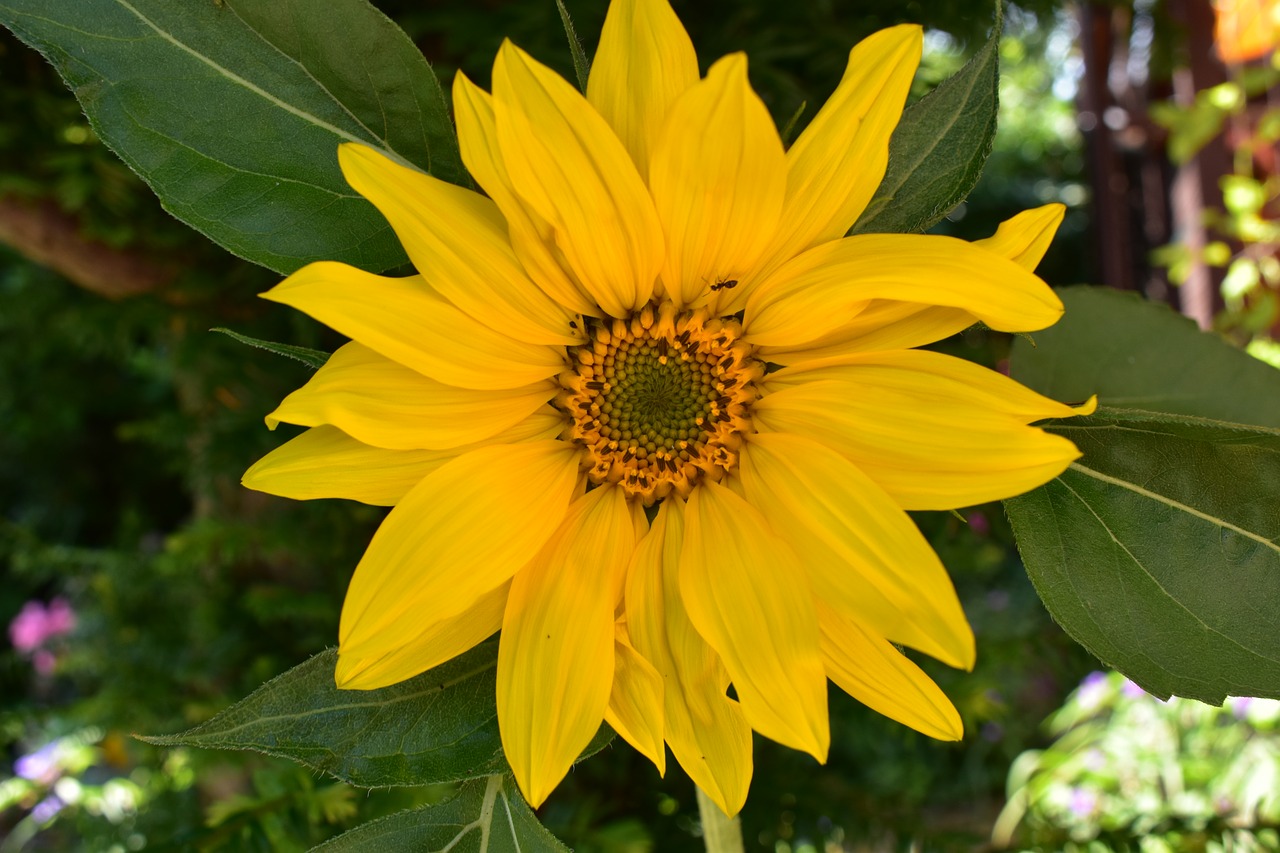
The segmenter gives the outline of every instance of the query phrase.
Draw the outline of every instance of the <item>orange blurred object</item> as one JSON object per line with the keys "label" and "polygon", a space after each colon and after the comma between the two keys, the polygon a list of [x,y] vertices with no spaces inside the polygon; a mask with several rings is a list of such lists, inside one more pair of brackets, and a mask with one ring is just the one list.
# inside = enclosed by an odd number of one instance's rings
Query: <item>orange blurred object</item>
{"label": "orange blurred object", "polygon": [[1225,63],[1239,63],[1263,57],[1280,46],[1280,0],[1215,0],[1214,5],[1216,22],[1215,31],[1215,42],[1219,56]]}

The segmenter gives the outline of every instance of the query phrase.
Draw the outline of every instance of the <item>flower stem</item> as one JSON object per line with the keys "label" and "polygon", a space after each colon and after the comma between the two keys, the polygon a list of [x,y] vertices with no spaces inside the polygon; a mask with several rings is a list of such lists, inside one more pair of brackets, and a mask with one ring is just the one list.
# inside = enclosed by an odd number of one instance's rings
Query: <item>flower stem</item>
{"label": "flower stem", "polygon": [[744,849],[739,817],[728,817],[701,789],[697,787],[697,799],[701,821],[704,842],[707,853],[743,853]]}

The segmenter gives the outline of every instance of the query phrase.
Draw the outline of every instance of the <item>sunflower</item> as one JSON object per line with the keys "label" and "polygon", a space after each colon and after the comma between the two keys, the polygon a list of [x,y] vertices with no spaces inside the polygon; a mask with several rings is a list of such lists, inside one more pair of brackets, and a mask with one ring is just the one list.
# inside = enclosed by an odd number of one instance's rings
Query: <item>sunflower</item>
{"label": "sunflower", "polygon": [[895,26],[857,44],[836,92],[789,149],[748,81],[745,55],[723,57],[701,78],[693,45],[666,0],[613,0],[585,95],[508,41],[496,57],[491,95],[458,74],[453,91],[462,157],[483,194],[446,183],[354,143],[338,151],[345,179],[386,216],[420,275],[391,279],[332,262],[311,263],[267,293],[352,339],[267,419],[311,428],[253,465],[246,486],[295,499],[339,497],[392,507],[356,569],[342,610],[337,684],[365,690],[399,682],[448,660],[500,630],[496,698],[503,747],[523,793],[536,806],[548,796],[604,721],[664,770],[666,745],[696,783],[729,814],[743,806],[751,774],[751,730],[824,760],[828,749],[827,679],[876,710],[937,739],[959,739],[962,723],[947,698],[895,643],[966,669],[974,664],[974,638],[944,568],[905,511],[962,507],[1024,492],[1056,476],[1079,454],[1073,444],[1029,424],[1078,412],[967,361],[916,349],[980,321],[999,331],[1036,331],[1058,320],[1062,304],[1033,272],[1063,214],[1059,205],[1021,213],[983,242],[900,234],[845,236],[875,192],[922,47],[919,27]]}

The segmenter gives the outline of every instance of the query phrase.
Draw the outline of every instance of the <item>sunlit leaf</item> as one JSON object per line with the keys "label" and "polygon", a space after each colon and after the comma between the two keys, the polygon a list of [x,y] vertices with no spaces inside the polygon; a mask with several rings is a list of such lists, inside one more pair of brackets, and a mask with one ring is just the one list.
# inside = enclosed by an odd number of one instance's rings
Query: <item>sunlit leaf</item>
{"label": "sunlit leaf", "polygon": [[451,181],[466,181],[444,97],[436,77],[416,47],[395,24],[363,0],[0,0],[0,21],[54,64],[79,100],[98,135],[153,188],[168,211],[237,255],[285,274],[317,259],[340,260],[377,272],[406,262],[403,252],[383,217],[342,180],[335,149],[343,141],[359,141]]}
{"label": "sunlit leaf", "polygon": [[1003,20],[999,12],[989,40],[959,71],[905,111],[891,139],[888,168],[876,194],[850,233],[908,233],[925,231],[961,202],[975,186],[993,144],[997,121],[999,76],[999,43]]}

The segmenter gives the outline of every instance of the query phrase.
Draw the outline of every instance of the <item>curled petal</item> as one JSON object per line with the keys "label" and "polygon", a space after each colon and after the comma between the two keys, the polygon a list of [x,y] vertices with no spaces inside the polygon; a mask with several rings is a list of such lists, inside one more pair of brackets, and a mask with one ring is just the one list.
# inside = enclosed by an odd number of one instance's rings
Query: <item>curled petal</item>
{"label": "curled petal", "polygon": [[747,304],[744,325],[748,341],[761,346],[794,347],[814,340],[849,323],[870,299],[889,299],[963,309],[1000,331],[1029,331],[1047,327],[1059,319],[1064,309],[1060,300],[1045,283],[1019,265],[982,248],[954,238],[932,235],[875,234],[850,237],[815,247],[782,266],[757,287]]}
{"label": "curled petal", "polygon": [[1065,205],[1053,203],[1020,213],[1002,223],[992,237],[974,241],[976,245],[1015,262],[1029,271],[1033,271],[1045,254],[1065,215]]}

